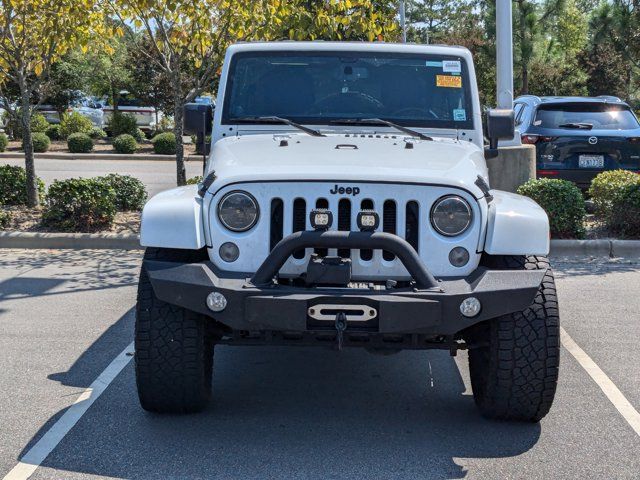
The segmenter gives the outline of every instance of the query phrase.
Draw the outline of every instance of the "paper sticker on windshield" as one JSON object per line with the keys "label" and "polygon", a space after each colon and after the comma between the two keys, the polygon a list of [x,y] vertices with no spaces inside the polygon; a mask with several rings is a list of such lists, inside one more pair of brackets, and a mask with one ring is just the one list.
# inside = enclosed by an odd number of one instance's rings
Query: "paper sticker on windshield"
{"label": "paper sticker on windshield", "polygon": [[461,73],[461,61],[446,60],[444,61],[443,62],[443,72],[448,73]]}
{"label": "paper sticker on windshield", "polygon": [[454,109],[453,112],[453,117],[454,121],[466,121],[466,110],[464,109]]}
{"label": "paper sticker on windshield", "polygon": [[436,75],[436,83],[437,87],[452,88],[462,88],[462,77],[458,76],[446,75]]}
{"label": "paper sticker on windshield", "polygon": [[426,61],[426,66],[429,67],[441,68],[443,66],[443,62],[439,61]]}

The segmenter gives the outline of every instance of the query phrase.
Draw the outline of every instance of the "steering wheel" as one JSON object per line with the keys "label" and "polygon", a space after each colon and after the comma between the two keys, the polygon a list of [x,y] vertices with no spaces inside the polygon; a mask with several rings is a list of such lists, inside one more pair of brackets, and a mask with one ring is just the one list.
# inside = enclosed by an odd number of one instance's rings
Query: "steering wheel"
{"label": "steering wheel", "polygon": [[[424,109],[416,107],[406,107],[391,113],[395,116],[414,115],[414,114],[420,116],[424,115],[425,111]],[[434,119],[439,119],[438,115],[429,108],[426,112]]]}
{"label": "steering wheel", "polygon": [[316,111],[323,112],[324,110],[333,111],[352,111],[367,112],[373,108],[378,109],[385,107],[379,100],[367,94],[360,92],[347,92],[345,93],[337,93],[331,94],[319,100],[311,107],[311,111]]}

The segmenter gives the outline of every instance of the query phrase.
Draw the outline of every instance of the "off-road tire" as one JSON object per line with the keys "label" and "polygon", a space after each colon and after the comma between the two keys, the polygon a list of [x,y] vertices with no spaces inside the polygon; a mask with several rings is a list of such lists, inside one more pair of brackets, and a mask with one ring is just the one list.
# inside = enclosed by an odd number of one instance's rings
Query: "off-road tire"
{"label": "off-road tire", "polygon": [[[213,341],[207,330],[207,320],[201,315],[188,310],[159,300],[155,295],[143,262],[140,275],[136,309],[135,336],[135,365],[137,389],[141,405],[145,410],[158,413],[187,413],[200,411],[206,407],[211,397],[213,358]],[[144,260],[183,261],[199,261],[202,253],[195,251],[148,248],[144,256]]]}
{"label": "off-road tire", "polygon": [[549,411],[555,395],[559,368],[559,313],[554,278],[547,258],[532,256],[491,256],[482,260],[485,265],[495,269],[523,270],[542,269],[547,270],[539,290],[532,304],[524,311],[502,316],[480,324],[474,330],[470,337],[469,364],[472,387],[476,404],[485,417],[494,419],[536,422],[543,418]]}

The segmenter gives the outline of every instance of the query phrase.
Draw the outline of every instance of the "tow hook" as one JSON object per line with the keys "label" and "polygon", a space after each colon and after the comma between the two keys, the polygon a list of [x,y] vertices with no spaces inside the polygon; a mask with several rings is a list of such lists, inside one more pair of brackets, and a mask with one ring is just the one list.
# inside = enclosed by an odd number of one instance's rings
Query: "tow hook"
{"label": "tow hook", "polygon": [[336,316],[335,322],[335,326],[337,333],[336,337],[338,346],[337,344],[338,351],[341,351],[343,347],[343,334],[347,327],[347,318],[345,312],[338,312]]}

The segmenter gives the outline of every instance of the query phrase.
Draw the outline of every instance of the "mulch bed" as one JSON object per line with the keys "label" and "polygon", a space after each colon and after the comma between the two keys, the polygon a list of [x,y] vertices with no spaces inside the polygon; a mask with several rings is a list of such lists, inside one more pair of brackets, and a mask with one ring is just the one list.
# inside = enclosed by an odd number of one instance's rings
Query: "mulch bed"
{"label": "mulch bed", "polygon": [[[31,209],[20,206],[2,206],[2,210],[10,212],[10,217],[9,224],[3,229],[7,231],[40,232],[56,232],[56,229],[49,228],[41,224],[42,208]],[[92,232],[90,233],[139,234],[140,222],[140,212],[117,212],[115,218],[114,223],[111,229]]]}

